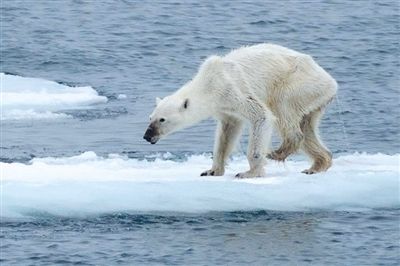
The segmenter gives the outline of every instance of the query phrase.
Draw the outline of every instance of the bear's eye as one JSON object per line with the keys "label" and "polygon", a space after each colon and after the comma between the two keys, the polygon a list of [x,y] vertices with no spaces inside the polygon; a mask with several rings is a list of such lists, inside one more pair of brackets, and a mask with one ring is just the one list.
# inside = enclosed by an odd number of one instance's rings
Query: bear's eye
{"label": "bear's eye", "polygon": [[159,120],[161,123],[165,122],[165,120],[166,119],[162,118]]}

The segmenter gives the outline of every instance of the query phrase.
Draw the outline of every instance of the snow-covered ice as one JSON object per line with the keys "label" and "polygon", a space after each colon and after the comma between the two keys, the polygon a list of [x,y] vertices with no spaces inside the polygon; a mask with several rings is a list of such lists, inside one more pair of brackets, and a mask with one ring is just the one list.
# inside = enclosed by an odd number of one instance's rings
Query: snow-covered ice
{"label": "snow-covered ice", "polygon": [[87,108],[93,105],[107,102],[107,97],[98,95],[100,94],[90,86],[78,87],[73,87],[61,84],[56,82],[38,78],[23,77],[0,73],[0,84],[1,88],[0,93],[2,114],[0,119],[5,120],[38,119],[65,118],[70,116],[61,112],[64,110]]}
{"label": "snow-covered ice", "polygon": [[78,156],[59,158],[35,158],[27,164],[17,163],[1,163],[2,187],[2,216],[13,217],[40,212],[45,212],[56,215],[81,215],[125,211],[160,211],[193,212],[246,210],[257,210],[302,211],[319,209],[326,210],[362,210],[374,208],[400,207],[399,188],[400,171],[399,166],[400,155],[370,154],[355,154],[343,156],[334,159],[333,167],[325,173],[310,176],[299,173],[310,164],[305,161],[289,161],[284,164],[271,162],[266,166],[268,177],[241,180],[233,178],[236,173],[247,169],[247,159],[242,156],[231,159],[224,177],[199,177],[200,172],[209,168],[211,164],[211,157],[207,155],[192,155],[182,162],[159,158],[155,160],[147,160],[129,159],[120,155],[112,154],[105,158],[97,155],[93,152],[86,152]]}

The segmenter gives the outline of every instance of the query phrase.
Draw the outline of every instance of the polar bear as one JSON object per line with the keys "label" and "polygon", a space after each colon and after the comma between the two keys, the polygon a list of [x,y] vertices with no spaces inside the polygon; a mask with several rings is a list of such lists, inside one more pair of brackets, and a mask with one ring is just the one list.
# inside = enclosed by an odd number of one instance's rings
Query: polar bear
{"label": "polar bear", "polygon": [[[219,176],[224,174],[226,161],[240,135],[244,122],[250,123],[250,130],[247,156],[250,167],[248,171],[235,175],[239,178],[259,177],[265,176],[264,165],[267,158],[283,161],[291,154],[301,148],[313,161],[312,166],[302,173],[312,174],[327,170],[331,166],[332,158],[331,153],[323,144],[318,135],[318,125],[325,108],[335,95],[337,90],[337,82],[308,55],[275,44],[260,44],[236,49],[224,56],[211,56],[202,64],[194,78],[173,94],[162,99],[157,98],[157,106],[150,116],[150,124],[145,133],[144,138],[153,145],[161,138],[177,130],[187,127],[210,117],[215,118],[218,122],[214,147],[212,168],[200,174]],[[270,148],[272,131],[276,127],[282,139],[282,143],[278,149],[271,152]]]}

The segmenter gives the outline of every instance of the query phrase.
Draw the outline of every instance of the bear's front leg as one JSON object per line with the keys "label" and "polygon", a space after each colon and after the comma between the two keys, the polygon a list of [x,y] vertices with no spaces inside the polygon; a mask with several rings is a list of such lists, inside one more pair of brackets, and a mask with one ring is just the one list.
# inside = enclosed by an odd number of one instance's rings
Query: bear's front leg
{"label": "bear's front leg", "polygon": [[213,156],[213,164],[211,169],[201,173],[201,176],[220,176],[224,175],[225,169],[225,165],[226,161],[233,149],[240,134],[242,127],[242,122],[236,118],[230,117],[224,117],[218,124],[216,133]]}
{"label": "bear's front leg", "polygon": [[261,177],[265,176],[265,172],[264,168],[265,160],[266,150],[268,150],[269,143],[271,139],[272,133],[273,117],[271,113],[267,110],[263,109],[263,111],[259,114],[258,118],[253,121],[251,126],[250,137],[247,155],[250,167],[250,170],[236,175],[237,178],[244,178]]}

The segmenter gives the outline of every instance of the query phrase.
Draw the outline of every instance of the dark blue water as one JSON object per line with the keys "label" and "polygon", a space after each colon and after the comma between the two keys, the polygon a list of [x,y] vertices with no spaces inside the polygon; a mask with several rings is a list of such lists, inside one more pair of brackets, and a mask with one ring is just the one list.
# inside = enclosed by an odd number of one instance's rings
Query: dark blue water
{"label": "dark blue water", "polygon": [[[273,42],[310,54],[338,80],[340,98],[331,104],[321,126],[322,137],[335,155],[357,151],[392,154],[399,153],[400,112],[399,91],[400,62],[399,29],[399,2],[393,1],[166,1],[15,1],[1,2],[1,41],[0,72],[52,80],[71,85],[91,86],[110,100],[89,110],[68,110],[75,119],[20,121],[2,121],[1,162],[26,162],[34,157],[75,155],[85,151],[94,151],[100,155],[115,153],[136,157],[168,151],[176,155],[211,152],[213,143],[214,121],[206,121],[192,128],[175,134],[155,145],[148,145],[142,138],[156,96],[162,97],[174,91],[191,78],[204,58],[212,54],[224,54],[237,47],[263,42]],[[399,209],[358,212],[318,212],[304,213],[263,211],[259,212],[191,214],[116,214],[79,218],[34,214],[21,220],[1,219],[1,265],[52,265],[56,264],[105,265],[123,264],[128,265],[195,265],[295,265],[309,264],[318,265],[396,265],[399,261]],[[118,94],[127,94],[127,99],[121,102],[117,99]]]}
{"label": "dark blue water", "polygon": [[74,265],[251,265],[396,265],[399,259],[399,232],[398,224],[399,210],[377,210],[370,213],[354,212],[309,213],[260,211],[254,212],[211,213],[199,215],[179,214],[130,214],[122,213],[79,219],[47,216],[42,214],[30,221],[2,221],[2,259],[5,265],[53,265],[57,264]]}

